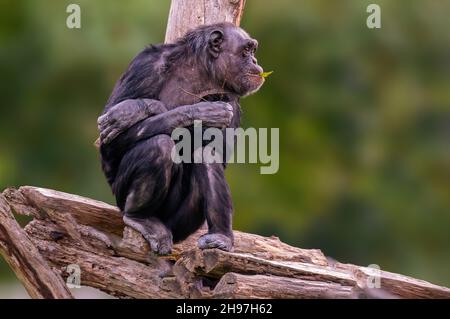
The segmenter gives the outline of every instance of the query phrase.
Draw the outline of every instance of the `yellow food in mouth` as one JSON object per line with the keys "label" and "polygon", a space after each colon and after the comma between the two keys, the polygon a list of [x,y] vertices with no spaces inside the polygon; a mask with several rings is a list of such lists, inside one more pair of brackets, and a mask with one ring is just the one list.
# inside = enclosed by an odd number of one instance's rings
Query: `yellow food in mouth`
{"label": "yellow food in mouth", "polygon": [[266,78],[271,75],[274,71],[269,71],[267,72],[263,72],[258,75],[262,77],[265,78]]}

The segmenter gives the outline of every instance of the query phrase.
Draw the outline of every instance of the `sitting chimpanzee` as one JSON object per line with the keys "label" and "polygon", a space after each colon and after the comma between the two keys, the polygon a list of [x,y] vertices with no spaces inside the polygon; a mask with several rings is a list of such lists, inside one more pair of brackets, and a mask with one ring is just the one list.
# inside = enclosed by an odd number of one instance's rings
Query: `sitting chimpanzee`
{"label": "sitting chimpanzee", "polygon": [[217,163],[209,164],[175,163],[170,156],[175,143],[171,138],[172,131],[178,127],[192,127],[194,120],[201,120],[203,126],[222,128],[239,126],[240,120],[239,98],[257,91],[263,83],[262,69],[254,56],[258,43],[243,30],[231,24],[223,23],[198,27],[173,44],[164,44],[147,47],[133,60],[116,85],[102,115],[98,120],[100,132],[102,167],[120,208],[124,214],[124,223],[142,233],[155,253],[166,254],[171,253],[172,243],[182,240],[200,228],[206,219],[209,231],[198,240],[199,248],[217,248],[229,251],[233,247],[232,218],[233,208],[229,189],[224,176],[225,165]]}

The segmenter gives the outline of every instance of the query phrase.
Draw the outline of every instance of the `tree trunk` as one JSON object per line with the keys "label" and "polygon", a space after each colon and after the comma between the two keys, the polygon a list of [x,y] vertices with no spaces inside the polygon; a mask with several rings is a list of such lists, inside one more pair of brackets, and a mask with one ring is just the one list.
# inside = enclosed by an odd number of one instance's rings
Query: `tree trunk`
{"label": "tree trunk", "polygon": [[171,43],[182,36],[188,31],[200,25],[217,23],[222,22],[231,22],[239,27],[245,4],[245,0],[172,0],[171,5],[165,39],[165,43]]}

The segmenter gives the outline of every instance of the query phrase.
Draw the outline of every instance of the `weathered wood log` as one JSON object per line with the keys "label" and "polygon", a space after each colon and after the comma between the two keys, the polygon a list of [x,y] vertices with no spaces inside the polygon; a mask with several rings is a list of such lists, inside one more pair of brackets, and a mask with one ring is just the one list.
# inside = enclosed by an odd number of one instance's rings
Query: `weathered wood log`
{"label": "weathered wood log", "polygon": [[188,31],[200,25],[217,23],[222,22],[231,22],[239,27],[245,4],[245,0],[217,0],[213,1],[207,0],[172,0],[171,5],[166,32],[165,42],[170,43],[182,36]]}
{"label": "weathered wood log", "polygon": [[[2,251],[6,258],[17,260],[14,269],[35,269],[36,264],[50,265],[65,279],[68,275],[66,268],[75,263],[81,270],[81,283],[121,298],[366,298],[450,298],[450,289],[412,278],[370,268],[338,263],[330,263],[320,251],[296,248],[283,243],[276,237],[269,238],[235,231],[236,246],[233,252],[214,250],[202,251],[196,248],[196,240],[206,229],[201,230],[183,242],[175,245],[173,255],[158,257],[149,251],[148,245],[141,235],[124,225],[119,210],[113,206],[101,202],[78,196],[46,189],[26,186],[18,189],[7,189],[0,198],[1,210],[0,219]],[[11,207],[16,213],[35,217],[22,231],[8,212]],[[28,241],[27,251],[33,252],[33,256],[20,259],[15,258],[12,252],[22,248],[23,241]],[[35,279],[33,272],[25,276],[18,270],[18,277],[26,286]],[[53,272],[55,278],[45,279],[44,283],[61,285],[62,279]],[[378,279],[381,286],[373,288],[370,284],[374,278]],[[31,290],[30,295],[34,297],[47,297]],[[6,233],[8,240],[4,240]]]}
{"label": "weathered wood log", "polygon": [[268,260],[256,257],[252,254],[250,249],[247,253],[226,252],[219,250],[207,250],[203,251],[193,250],[186,252],[180,262],[184,262],[184,266],[192,272],[198,272],[213,277],[219,278],[224,274],[228,272],[242,273],[251,275],[254,274],[264,274],[305,279],[306,280],[336,282],[351,285],[356,285],[355,279],[347,272],[320,265],[297,262],[289,262],[277,260]]}
{"label": "weathered wood log", "polygon": [[[366,267],[357,266],[349,264],[343,264],[337,263],[334,268],[350,272],[357,282],[358,286],[366,290],[370,296],[377,296],[384,297],[388,295],[393,296],[400,296],[403,298],[432,298],[434,299],[449,298],[449,289],[447,288],[438,286],[425,281],[394,273],[382,270]],[[381,287],[380,290],[368,288],[366,284],[374,278],[379,278]]]}
{"label": "weathered wood log", "polygon": [[[19,194],[9,191],[8,195],[17,198],[24,196],[33,207],[38,207],[39,214],[35,217],[45,217],[42,212],[56,211],[65,214],[71,214],[78,223],[95,227],[101,230],[115,234],[122,235],[124,225],[122,222],[122,216],[118,208],[102,202],[93,200],[88,200],[83,197],[42,188],[30,187],[25,186],[20,188]],[[34,212],[32,209],[30,212]]]}
{"label": "weathered wood log", "polygon": [[251,298],[262,298],[266,299],[271,298],[283,299],[292,298],[298,299],[307,298],[322,298],[345,299],[354,298],[359,295],[355,291],[355,287],[332,283],[317,281],[313,281],[275,276],[257,275],[252,276],[235,273],[226,273],[222,278],[215,288],[213,294],[214,298],[231,298],[233,299],[253,297]]}
{"label": "weathered wood log", "polygon": [[4,196],[0,194],[0,253],[20,280],[31,297],[36,298],[72,298],[71,294],[61,277],[54,273],[50,267],[27,236],[23,229],[19,225],[14,218],[9,205]]}
{"label": "weathered wood log", "polygon": [[[65,278],[68,274],[64,271],[68,265],[77,265],[81,271],[81,284],[99,289],[107,293],[117,297],[130,298],[180,298],[179,287],[176,283],[174,276],[165,276],[163,267],[153,267],[128,259],[120,257],[108,256],[87,251],[81,249],[75,245],[62,245],[55,242],[44,241],[37,239],[33,239],[34,243],[44,257],[52,266],[60,269],[61,273]],[[175,284],[170,284],[172,280]]]}
{"label": "weathered wood log", "polygon": [[[19,190],[7,189],[4,193],[11,205],[18,206],[18,202],[21,200],[30,205],[28,210],[26,204],[20,204],[21,209],[18,213],[30,215],[40,219],[48,212],[59,212],[72,215],[78,224],[91,227],[107,234],[110,241],[127,248],[128,253],[134,249],[141,257],[149,255],[149,247],[144,239],[138,234],[127,227],[125,233],[125,241],[117,243],[117,237],[111,235],[122,236],[125,226],[122,220],[122,216],[118,208],[104,203],[79,196],[42,188],[23,186]],[[289,261],[309,262],[321,265],[327,265],[327,258],[318,250],[307,250],[287,245],[275,237],[266,237],[235,231],[235,237],[236,243],[234,252],[245,252],[251,250],[256,257]],[[203,229],[174,247],[174,256],[196,245],[197,239],[206,231]]]}

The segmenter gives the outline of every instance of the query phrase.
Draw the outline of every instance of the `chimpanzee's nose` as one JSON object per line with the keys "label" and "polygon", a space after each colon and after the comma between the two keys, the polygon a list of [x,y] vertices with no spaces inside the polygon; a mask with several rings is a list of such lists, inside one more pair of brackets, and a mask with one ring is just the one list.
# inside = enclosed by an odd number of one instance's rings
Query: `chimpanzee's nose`
{"label": "chimpanzee's nose", "polygon": [[257,64],[257,60],[253,55],[252,60],[252,62],[255,64]]}

